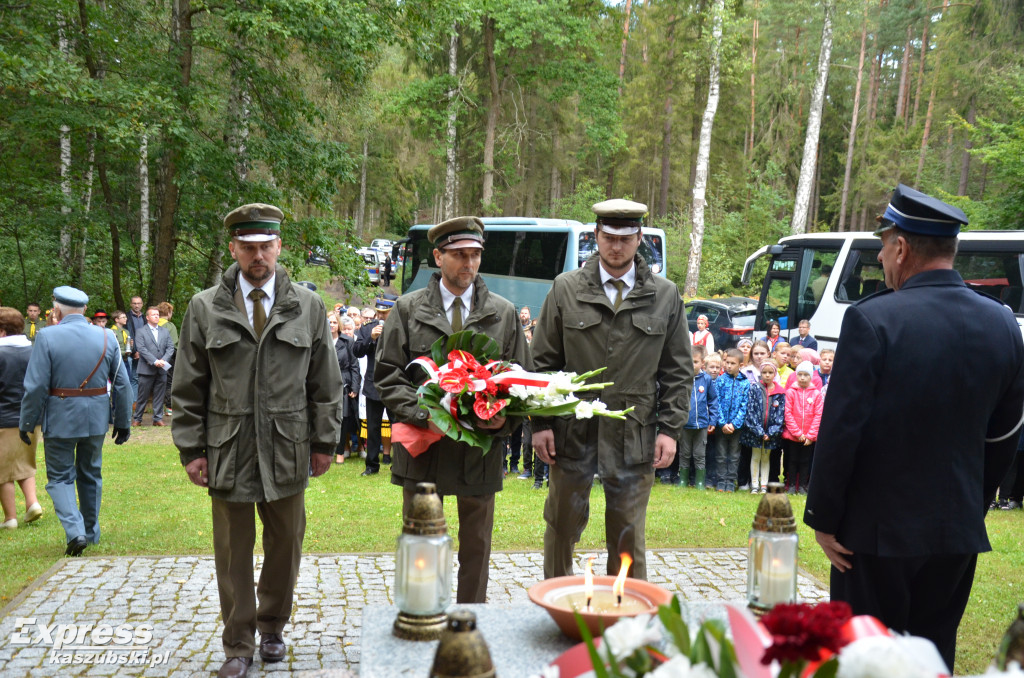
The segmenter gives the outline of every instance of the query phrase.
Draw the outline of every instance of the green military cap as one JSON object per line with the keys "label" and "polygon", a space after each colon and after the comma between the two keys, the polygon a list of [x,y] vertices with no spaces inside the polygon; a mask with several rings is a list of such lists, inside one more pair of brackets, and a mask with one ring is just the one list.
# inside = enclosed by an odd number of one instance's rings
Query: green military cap
{"label": "green military cap", "polygon": [[485,227],[483,221],[477,217],[470,217],[464,216],[447,220],[430,228],[427,235],[428,239],[438,250],[466,248],[478,248],[483,249],[484,231]]}
{"label": "green military cap", "polygon": [[284,218],[283,212],[276,206],[259,203],[253,203],[238,207],[230,212],[224,219],[224,224],[233,238],[241,241],[252,242],[264,242],[280,237],[280,225]]}
{"label": "green military cap", "polygon": [[648,210],[645,204],[622,199],[612,199],[594,204],[592,208],[596,215],[597,229],[611,235],[624,236],[639,233]]}

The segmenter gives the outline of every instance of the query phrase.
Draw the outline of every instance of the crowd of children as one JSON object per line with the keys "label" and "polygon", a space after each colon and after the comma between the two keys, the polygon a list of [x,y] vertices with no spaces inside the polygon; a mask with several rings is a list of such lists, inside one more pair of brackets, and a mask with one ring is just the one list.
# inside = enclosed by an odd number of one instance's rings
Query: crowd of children
{"label": "crowd of children", "polygon": [[825,394],[834,359],[833,349],[815,350],[816,344],[801,320],[800,335],[793,345],[776,336],[774,341],[742,339],[736,347],[715,352],[700,344],[693,345],[694,382],[689,417],[672,467],[657,472],[662,482],[724,492],[749,491],[753,494],[765,493],[769,482],[784,481],[788,493],[806,494]]}

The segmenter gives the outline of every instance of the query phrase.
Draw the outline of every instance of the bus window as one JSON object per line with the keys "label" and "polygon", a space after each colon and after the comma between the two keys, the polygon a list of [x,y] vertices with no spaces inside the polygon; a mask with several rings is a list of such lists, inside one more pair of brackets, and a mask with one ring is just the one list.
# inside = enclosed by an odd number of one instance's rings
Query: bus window
{"label": "bus window", "polygon": [[[505,244],[492,243],[489,237],[485,242],[487,255],[482,259],[480,273],[488,273],[535,279],[552,280],[563,271],[567,242],[567,232],[541,232],[537,233],[513,232],[493,232],[491,236],[502,236],[501,239],[514,238],[514,248]],[[499,248],[512,255],[512,267],[498,267],[503,270],[485,270],[484,262],[490,258],[494,250]]]}
{"label": "bus window", "polygon": [[800,287],[802,291],[797,300],[797,320],[811,318],[819,305],[827,283],[839,253],[839,249],[818,249],[804,248],[802,255],[802,261],[799,267],[800,275]]}
{"label": "bus window", "polygon": [[[652,273],[663,275],[665,266],[663,259],[664,246],[663,237],[658,233],[652,233],[644,232],[638,250],[639,254],[643,257]],[[596,236],[594,232],[583,232],[579,234],[578,249],[578,267],[582,267],[591,256],[597,251],[596,242]]]}
{"label": "bus window", "polygon": [[882,266],[877,260],[879,247],[855,247],[850,250],[835,296],[836,300],[842,302],[853,302],[882,290],[886,288]]}
{"label": "bus window", "polygon": [[768,284],[763,314],[764,326],[760,330],[765,330],[769,321],[776,321],[780,324],[780,328],[784,330],[788,328],[788,320],[792,283],[792,278],[788,276],[772,276]]}

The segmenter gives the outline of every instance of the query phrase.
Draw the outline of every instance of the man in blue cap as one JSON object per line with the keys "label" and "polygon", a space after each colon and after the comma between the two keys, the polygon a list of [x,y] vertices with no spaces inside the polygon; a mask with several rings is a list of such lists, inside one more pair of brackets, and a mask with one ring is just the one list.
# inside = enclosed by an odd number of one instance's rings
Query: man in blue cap
{"label": "man in blue cap", "polygon": [[890,628],[931,639],[951,670],[953,666],[957,629],[971,592],[978,553],[990,550],[984,521],[987,507],[1014,455],[1024,408],[1024,343],[1014,315],[997,301],[968,288],[953,267],[959,228],[968,221],[962,210],[902,185],[897,187],[876,231],[883,244],[879,256],[888,289],[854,303],[845,313],[819,433],[804,517],[831,563],[831,598],[849,602],[855,614],[875,615]]}
{"label": "man in blue cap", "polygon": [[84,315],[89,296],[74,287],[62,286],[53,290],[53,316],[59,324],[38,334],[24,380],[25,394],[22,401],[19,424],[22,440],[28,441],[28,435],[41,419],[48,481],[46,487],[67,538],[66,555],[80,556],[88,544],[97,544],[100,538],[99,515],[102,485],[101,470],[103,441],[111,418],[107,383],[112,384],[114,395],[114,440],[119,445],[127,441],[130,435],[131,387],[118,342],[111,330],[92,325]]}

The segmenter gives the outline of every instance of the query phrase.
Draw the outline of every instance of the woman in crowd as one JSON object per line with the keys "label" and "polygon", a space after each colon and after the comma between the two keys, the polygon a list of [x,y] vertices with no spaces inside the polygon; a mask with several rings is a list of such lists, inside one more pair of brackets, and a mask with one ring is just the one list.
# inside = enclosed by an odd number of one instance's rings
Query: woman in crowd
{"label": "woman in crowd", "polygon": [[0,307],[0,501],[4,515],[4,522],[0,525],[0,529],[14,529],[18,528],[15,487],[15,483],[19,484],[26,503],[25,524],[36,520],[44,513],[37,500],[35,480],[36,464],[36,449],[40,434],[39,426],[29,434],[30,444],[25,444],[19,436],[19,423],[21,402],[24,394],[23,382],[33,345],[24,334],[24,318],[18,310],[10,307]]}
{"label": "woman in crowd", "polygon": [[361,386],[361,381],[358,364],[352,350],[353,342],[352,331],[355,325],[350,318],[329,313],[328,318],[342,376],[343,385],[341,405],[343,425],[336,453],[336,463],[343,463],[351,450],[346,454],[346,444],[351,442],[349,436],[356,416],[358,394]]}
{"label": "woman in crowd", "polygon": [[767,323],[766,328],[766,336],[762,337],[762,339],[768,346],[770,351],[774,351],[776,345],[781,339],[781,325],[776,321],[772,320]]}

